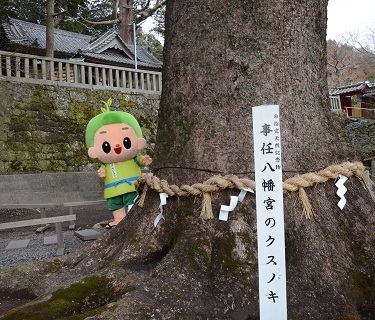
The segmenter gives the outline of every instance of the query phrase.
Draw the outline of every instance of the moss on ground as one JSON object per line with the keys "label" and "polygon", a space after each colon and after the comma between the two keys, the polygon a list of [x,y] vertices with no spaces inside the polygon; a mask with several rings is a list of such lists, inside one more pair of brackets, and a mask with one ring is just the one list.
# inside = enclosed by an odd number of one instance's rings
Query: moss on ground
{"label": "moss on ground", "polygon": [[125,289],[117,291],[113,286],[108,278],[102,277],[89,277],[84,279],[79,283],[74,284],[68,288],[55,291],[49,299],[45,301],[41,300],[36,300],[26,305],[14,309],[5,314],[1,319],[6,320],[20,320],[18,319],[29,320],[66,319],[74,319],[76,320],[83,319],[89,316],[101,313],[105,308],[106,304],[117,299],[120,295],[128,290]]}

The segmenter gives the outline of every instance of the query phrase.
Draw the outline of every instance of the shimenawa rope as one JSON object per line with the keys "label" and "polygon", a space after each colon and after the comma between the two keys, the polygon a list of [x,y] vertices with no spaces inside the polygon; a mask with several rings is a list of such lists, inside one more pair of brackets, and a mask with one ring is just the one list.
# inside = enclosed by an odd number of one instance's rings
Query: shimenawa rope
{"label": "shimenawa rope", "polygon": [[[203,182],[191,185],[185,185],[179,186],[173,185],[169,185],[166,180],[162,180],[150,173],[145,173],[140,177],[136,183],[137,190],[140,195],[138,206],[143,206],[148,188],[150,188],[159,193],[165,193],[169,196],[187,197],[188,196],[202,196],[203,199],[200,217],[204,219],[214,219],[211,202],[211,194],[228,188],[241,190],[248,188],[255,190],[255,181],[244,178],[240,178],[234,175],[214,176]],[[365,168],[361,162],[346,162],[336,165],[332,165],[320,171],[303,174],[288,179],[283,182],[283,188],[284,192],[293,192],[298,191],[301,202],[302,202],[303,212],[307,218],[311,218],[313,214],[313,210],[306,193],[305,189],[319,183],[324,183],[331,179],[337,179],[340,174],[347,177],[356,176],[364,181],[367,187],[366,179],[364,174]]]}

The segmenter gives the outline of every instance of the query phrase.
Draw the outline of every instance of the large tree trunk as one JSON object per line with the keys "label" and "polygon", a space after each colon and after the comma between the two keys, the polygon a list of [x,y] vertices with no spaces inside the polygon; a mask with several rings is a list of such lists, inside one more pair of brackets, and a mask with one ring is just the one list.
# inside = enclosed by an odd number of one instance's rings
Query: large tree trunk
{"label": "large tree trunk", "polygon": [[[252,151],[251,106],[266,104],[279,104],[281,108],[283,139],[284,170],[315,170],[343,159],[339,149],[328,147],[339,145],[332,131],[326,81],[326,1],[277,1],[273,2],[251,1],[220,1],[198,5],[186,4],[172,0],[166,22],[166,34],[164,72],[164,81],[157,150],[162,164],[216,169],[231,172],[253,171]],[[170,134],[177,139],[169,139]]]}
{"label": "large tree trunk", "polygon": [[133,24],[134,20],[133,7],[133,0],[121,0],[119,3],[120,10],[119,15],[120,23],[119,27],[119,31],[120,35],[125,42],[125,43],[129,44],[133,44]]}
{"label": "large tree trunk", "polygon": [[[172,0],[167,3],[164,79],[155,158],[156,175],[178,185],[200,182],[210,177],[213,173],[194,169],[215,170],[253,179],[252,121],[251,106],[263,104],[280,104],[281,118],[284,179],[296,174],[317,170],[346,160],[332,126],[326,83],[326,45],[325,38],[327,1],[306,0],[266,1],[224,1],[220,0],[194,1]],[[7,288],[25,288],[37,295],[51,291],[47,284],[55,281],[66,286],[92,274],[110,279],[107,292],[115,292],[122,297],[114,303],[115,295],[108,294],[100,303],[87,296],[88,307],[107,306],[91,319],[259,319],[258,295],[255,198],[249,194],[225,222],[217,220],[220,205],[229,203],[229,197],[239,191],[222,191],[212,195],[214,220],[200,219],[200,199],[169,197],[164,208],[164,219],[155,230],[152,224],[158,213],[159,195],[149,189],[143,209],[137,207],[119,225],[93,244],[89,250],[52,262],[4,270],[0,277],[0,284],[7,280]],[[315,213],[312,219],[305,219],[296,192],[285,195],[286,252],[288,311],[289,319],[359,319],[374,315],[374,245],[373,202],[357,178],[351,178],[347,185],[348,202],[343,211],[338,210],[333,180],[306,190]],[[24,311],[34,310],[32,306],[25,306]],[[34,307],[41,311],[42,302]]]}
{"label": "large tree trunk", "polygon": [[49,0],[47,1],[46,10],[46,56],[52,58],[54,57],[54,0]]}

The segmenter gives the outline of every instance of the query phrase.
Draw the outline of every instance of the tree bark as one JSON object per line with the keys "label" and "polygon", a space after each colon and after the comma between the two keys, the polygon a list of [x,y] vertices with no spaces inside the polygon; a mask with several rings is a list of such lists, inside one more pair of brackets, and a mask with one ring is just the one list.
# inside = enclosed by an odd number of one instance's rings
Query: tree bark
{"label": "tree bark", "polygon": [[120,13],[119,18],[120,22],[119,29],[120,35],[125,42],[125,43],[129,44],[133,44],[133,18],[134,20],[133,13],[133,1],[131,0],[121,0],[119,3],[120,9]]}
{"label": "tree bark", "polygon": [[[164,165],[197,166],[231,172],[253,171],[252,157],[251,106],[266,104],[280,104],[281,110],[283,136],[284,170],[316,170],[343,158],[341,150],[320,147],[324,145],[337,145],[337,139],[332,131],[326,81],[326,39],[326,1],[281,2],[263,3],[259,1],[246,2],[234,1],[229,2],[221,1],[198,6],[172,1],[166,20],[166,32],[163,92],[161,106],[157,153]],[[174,141],[167,139],[169,135],[175,136]]]}
{"label": "tree bark", "polygon": [[[251,106],[264,104],[280,104],[284,179],[296,174],[318,170],[346,160],[331,120],[326,79],[326,0],[244,1],[225,1],[219,0],[197,1],[169,0],[167,4],[163,86],[154,163],[157,176],[177,185],[201,182],[213,175],[208,170],[230,173],[253,179],[252,121]],[[143,209],[136,206],[118,226],[93,243],[89,250],[51,262],[6,269],[0,275],[0,283],[7,279],[7,288],[25,288],[37,295],[50,292],[49,283],[56,281],[65,287],[91,275],[110,278],[110,291],[119,293],[121,298],[108,297],[102,304],[86,299],[93,309],[101,305],[100,314],[92,315],[93,319],[259,319],[255,198],[249,194],[231,215],[228,222],[218,221],[219,205],[228,204],[231,195],[237,195],[239,190],[228,190],[212,194],[214,220],[202,220],[199,216],[201,204],[199,197],[169,197],[163,211],[164,218],[155,229],[152,224],[158,213],[160,195],[149,189]],[[306,189],[315,213],[312,219],[305,219],[296,192],[285,194],[285,215],[288,315],[290,319],[363,319],[374,315],[374,240],[373,202],[359,180],[352,177],[346,185],[348,202],[342,212],[338,208],[333,181]],[[29,311],[33,308],[28,305],[20,310]]]}
{"label": "tree bark", "polygon": [[47,3],[47,10],[46,16],[47,14],[46,21],[46,56],[52,58],[54,57],[54,0],[48,0]]}

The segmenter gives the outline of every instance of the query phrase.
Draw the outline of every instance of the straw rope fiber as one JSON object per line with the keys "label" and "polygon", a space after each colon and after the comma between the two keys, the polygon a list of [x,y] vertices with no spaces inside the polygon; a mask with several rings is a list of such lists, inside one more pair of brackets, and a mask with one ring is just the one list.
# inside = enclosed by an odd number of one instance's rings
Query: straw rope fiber
{"label": "straw rope fiber", "polygon": [[[173,185],[169,185],[166,180],[162,180],[150,173],[145,173],[140,177],[136,183],[137,190],[140,195],[138,205],[142,207],[144,203],[147,191],[150,188],[159,193],[166,193],[169,197],[176,196],[180,197],[197,196],[202,196],[202,209],[200,217],[204,219],[214,219],[211,203],[211,194],[228,188],[241,190],[248,188],[255,190],[255,181],[244,178],[240,178],[234,175],[227,175],[223,176],[215,175],[202,183],[198,183],[191,185],[185,185],[179,186]],[[340,174],[347,177],[356,176],[366,183],[364,172],[366,167],[360,162],[345,162],[338,165],[332,165],[320,171],[308,173],[289,178],[283,182],[283,192],[299,192],[299,197],[302,204],[303,212],[308,219],[313,216],[313,210],[306,193],[305,189],[319,183],[324,183],[331,179],[337,179]]]}

